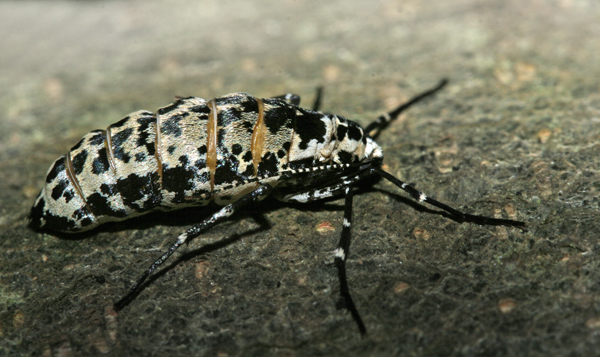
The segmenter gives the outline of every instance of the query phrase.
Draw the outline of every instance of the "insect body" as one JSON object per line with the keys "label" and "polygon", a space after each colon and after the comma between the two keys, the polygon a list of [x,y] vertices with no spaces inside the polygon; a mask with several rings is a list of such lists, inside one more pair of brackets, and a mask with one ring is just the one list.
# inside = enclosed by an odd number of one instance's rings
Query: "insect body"
{"label": "insect body", "polygon": [[90,132],[64,156],[58,159],[49,170],[44,188],[35,203],[31,217],[36,227],[68,232],[87,230],[105,222],[121,220],[153,210],[168,210],[190,205],[207,205],[211,200],[220,205],[228,204],[264,185],[276,189],[278,196],[287,196],[290,192],[306,190],[309,179],[312,186],[331,181],[343,174],[351,164],[369,160],[381,160],[382,152],[378,145],[365,135],[358,125],[339,116],[322,114],[301,108],[280,99],[259,99],[243,93],[236,93],[210,100],[193,97],[182,99],[153,113],[145,111],[135,112],[104,130]]}
{"label": "insect body", "polygon": [[350,244],[353,186],[364,177],[378,175],[390,181],[419,201],[428,203],[449,212],[457,221],[524,227],[523,222],[466,214],[430,198],[381,169],[383,152],[373,138],[405,109],[444,86],[445,80],[440,85],[379,118],[365,129],[344,117],[318,112],[319,94],[313,110],[299,108],[299,96],[291,95],[262,99],[243,93],[236,93],[209,100],[193,97],[183,98],[155,113],[144,111],[135,112],[104,130],[91,131],[64,156],[55,161],[48,172],[45,185],[32,208],[30,218],[32,227],[65,232],[77,232],[92,229],[105,222],[122,220],[154,210],[170,210],[190,206],[206,205],[212,201],[224,207],[211,217],[187,230],[139,279],[132,289],[116,306],[120,309],[139,293],[139,288],[146,278],[181,245],[206,231],[244,206],[258,201],[270,194],[283,201],[307,202],[340,195],[346,198],[342,236],[335,257],[341,285],[341,294],[361,333],[367,332],[349,293],[346,279],[345,262]]}

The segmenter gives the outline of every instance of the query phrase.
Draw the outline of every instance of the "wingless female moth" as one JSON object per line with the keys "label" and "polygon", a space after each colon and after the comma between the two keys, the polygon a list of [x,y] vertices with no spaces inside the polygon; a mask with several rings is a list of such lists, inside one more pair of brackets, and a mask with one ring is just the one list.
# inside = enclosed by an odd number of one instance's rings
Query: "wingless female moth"
{"label": "wingless female moth", "polygon": [[92,229],[106,222],[123,220],[153,211],[167,211],[192,206],[203,206],[213,202],[223,207],[210,217],[185,231],[141,276],[126,295],[115,304],[116,310],[123,309],[139,292],[143,282],[183,244],[200,235],[245,206],[257,203],[268,195],[285,202],[307,202],[334,197],[345,197],[345,205],[341,238],[334,256],[340,282],[340,291],[344,307],[349,310],[361,334],[366,334],[366,328],[349,292],[345,264],[349,251],[351,232],[353,189],[360,180],[381,176],[406,192],[415,200],[427,203],[444,211],[457,222],[470,222],[482,225],[513,226],[525,230],[525,222],[467,214],[431,198],[382,169],[383,156],[382,149],[374,140],[404,110],[441,89],[448,81],[442,80],[436,87],[420,94],[397,108],[379,117],[364,129],[354,122],[337,115],[318,112],[321,96],[319,89],[312,111],[300,107],[300,96],[290,94],[269,98],[256,98],[246,93],[235,93],[208,100],[196,97],[181,98],[154,113],[142,110],[132,113],[104,130],[96,130],[87,134],[65,155],[56,160],[47,173],[46,182],[31,211],[30,220],[33,228],[66,232],[79,232]]}

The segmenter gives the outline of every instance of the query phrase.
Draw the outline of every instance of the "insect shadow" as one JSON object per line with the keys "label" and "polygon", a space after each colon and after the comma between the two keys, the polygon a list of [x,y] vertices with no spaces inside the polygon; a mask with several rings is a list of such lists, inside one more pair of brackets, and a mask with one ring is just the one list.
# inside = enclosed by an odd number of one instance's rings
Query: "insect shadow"
{"label": "insect shadow", "polygon": [[[271,229],[272,225],[265,216],[266,213],[277,211],[285,207],[304,212],[315,212],[324,211],[339,212],[344,210],[344,205],[341,198],[331,198],[303,204],[288,202],[281,202],[269,197],[259,204],[257,210],[239,212],[230,222],[237,222],[251,217],[259,226],[241,233],[236,233],[213,242],[205,243],[199,247],[184,253],[162,269],[149,277],[133,294],[129,295],[123,303],[127,304],[137,298],[143,291],[180,264],[184,263],[200,256],[222,249],[247,237]],[[209,216],[211,211],[205,207],[194,207],[166,214],[153,214],[135,218],[127,224],[118,222],[93,230],[91,234],[82,233],[81,236],[95,235],[99,232],[115,232],[130,229],[144,230],[157,226],[186,226],[195,222],[204,215]],[[381,179],[375,176],[374,179],[356,186],[356,195],[378,192],[385,194],[396,200],[409,206],[419,212],[435,214],[445,217],[460,223],[458,218],[446,212],[431,209],[399,194],[375,187],[373,187]],[[339,309],[345,309],[344,302],[341,298],[335,306]],[[67,239],[73,239],[72,235],[66,235]]]}
{"label": "insect shadow", "polygon": [[[116,233],[131,230],[145,230],[158,226],[179,227],[192,225],[200,220],[210,217],[217,205],[212,204],[208,206],[183,208],[176,211],[157,211],[141,216],[131,218],[126,221],[108,222],[93,229],[88,231],[71,233],[67,233],[55,231],[43,231],[43,233],[65,240],[82,240],[97,236],[98,233]],[[242,211],[238,212],[232,221],[238,221],[247,218],[253,218],[257,223],[265,218],[259,218],[257,212],[265,213],[276,210],[279,206],[270,207],[274,205],[263,205],[259,203],[265,210]],[[29,227],[34,230],[38,230],[30,224]]]}
{"label": "insect shadow", "polygon": [[235,243],[245,237],[269,230],[272,226],[268,220],[265,217],[263,212],[249,212],[245,214],[241,214],[235,219],[232,221],[237,221],[251,216],[259,226],[241,233],[235,233],[227,237],[219,239],[217,241],[206,243],[200,247],[184,253],[172,262],[155,274],[151,275],[138,289],[124,300],[127,304],[133,300],[148,287],[178,265],[202,255],[218,250]]}

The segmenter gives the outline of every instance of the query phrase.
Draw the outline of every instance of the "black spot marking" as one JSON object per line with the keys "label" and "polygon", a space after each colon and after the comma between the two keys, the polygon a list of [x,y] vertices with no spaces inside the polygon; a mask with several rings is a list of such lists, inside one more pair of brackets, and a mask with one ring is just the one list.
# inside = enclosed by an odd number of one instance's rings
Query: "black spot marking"
{"label": "black spot marking", "polygon": [[263,156],[258,166],[257,172],[259,176],[268,176],[273,175],[277,173],[279,160],[277,158],[273,153],[269,152]]}
{"label": "black spot marking", "polygon": [[109,126],[110,129],[117,128],[119,128],[125,125],[130,118],[130,116],[126,116],[126,117],[113,124]]}
{"label": "black spot marking", "polygon": [[257,105],[256,99],[252,96],[248,94],[244,93],[237,93],[234,95],[229,95],[221,97],[215,98],[216,105],[226,105],[231,107],[238,111],[249,111],[256,107]]}
{"label": "black spot marking", "polygon": [[174,145],[172,145],[167,148],[167,152],[172,155],[175,151],[177,147]]}
{"label": "black spot marking", "polygon": [[143,153],[136,153],[135,156],[135,160],[138,162],[144,162],[146,159],[146,154],[142,152]]}
{"label": "black spot marking", "polygon": [[107,196],[111,196],[116,194],[117,191],[116,190],[114,186],[115,185],[101,184],[100,188],[100,192],[105,195]]}
{"label": "black spot marking", "polygon": [[264,116],[264,120],[265,124],[271,135],[276,135],[280,132],[282,127],[286,127],[292,129],[294,120],[296,113],[296,108],[290,105],[285,102],[277,100],[276,101],[265,99],[265,102],[271,104],[275,105],[275,106],[265,111]]}
{"label": "black spot marking", "polygon": [[101,192],[106,196],[111,196],[116,195],[118,191],[116,190],[115,185],[108,185],[104,183],[101,185],[100,186],[100,192]]}
{"label": "black spot marking", "polygon": [[141,211],[146,211],[151,210],[159,206],[162,201],[162,197],[160,181],[160,177],[158,172],[154,172],[149,175],[150,178],[149,183],[149,187],[153,193],[148,195],[145,200],[142,204],[143,206]]}
{"label": "black spot marking", "polygon": [[238,175],[238,169],[239,163],[234,155],[230,155],[229,157],[224,160],[219,160],[217,167],[215,171],[215,178],[214,180],[215,186],[219,186],[236,181],[240,181],[244,178]]}
{"label": "black spot marking", "polygon": [[337,128],[337,139],[338,141],[342,141],[345,137],[348,131],[348,127],[343,125],[338,125]]}
{"label": "black spot marking", "polygon": [[77,221],[81,221],[82,220],[90,215],[90,212],[84,207],[81,208],[74,211],[71,217]]}
{"label": "black spot marking", "polygon": [[258,112],[258,104],[256,98],[250,95],[239,96],[240,99],[239,104],[241,108],[241,111],[245,113],[254,112]]}
{"label": "black spot marking", "polygon": [[141,147],[145,145],[148,155],[155,155],[155,148],[154,139],[155,133],[151,126],[155,121],[155,116],[147,116],[145,117],[141,117],[137,119],[138,125],[137,131],[139,135],[137,139],[137,145]]}
{"label": "black spot marking", "polygon": [[250,121],[242,121],[241,123],[243,128],[249,133],[252,133],[255,123],[254,123]]}
{"label": "black spot marking", "polygon": [[180,121],[189,115],[188,113],[184,113],[176,115],[170,117],[164,118],[164,120],[161,124],[160,130],[162,135],[171,135],[177,137],[181,136],[182,133],[181,128]]}
{"label": "black spot marking", "polygon": [[45,224],[39,228],[46,230],[63,231],[72,231],[76,230],[75,227],[75,221],[72,220],[66,217],[58,216],[52,214],[47,212],[43,217]]}
{"label": "black spot marking", "polygon": [[88,154],[87,150],[83,150],[76,155],[72,158],[72,160],[73,170],[76,175],[79,175],[83,171]]}
{"label": "black spot marking", "polygon": [[44,217],[45,199],[41,198],[32,208],[30,212],[29,217],[30,225],[33,229],[38,230],[42,227],[42,218]]}
{"label": "black spot marking", "polygon": [[73,198],[75,194],[74,191],[68,190],[66,190],[63,195],[65,199],[65,203],[69,203],[72,198]]}
{"label": "black spot marking", "polygon": [[48,172],[46,179],[46,183],[51,183],[59,174],[65,170],[65,156],[61,157],[55,161],[52,167]]}
{"label": "black spot marking", "polygon": [[206,167],[206,160],[205,160],[202,158],[200,158],[193,163],[193,167],[197,169],[199,171],[204,168]]}
{"label": "black spot marking", "polygon": [[199,154],[202,155],[206,154],[207,152],[207,146],[205,145],[200,146],[198,149],[197,148]]}
{"label": "black spot marking", "polygon": [[93,221],[90,217],[86,217],[82,219],[81,219],[80,223],[83,229],[84,228],[90,226],[93,222]]}
{"label": "black spot marking", "polygon": [[[219,111],[217,117],[219,127],[225,127],[234,122],[238,122],[242,116],[247,116],[251,115],[256,116],[258,112],[258,104],[255,98],[246,94],[239,94],[235,96],[216,98],[215,103]],[[242,122],[247,122],[247,120],[242,120]]]}
{"label": "black spot marking", "polygon": [[105,131],[103,130],[97,130],[95,131],[90,132],[92,133],[96,133],[90,138],[89,139],[89,144],[95,146],[103,145],[104,144],[105,136]]}
{"label": "black spot marking", "polygon": [[171,200],[172,203],[181,203],[185,202],[185,195],[184,191],[192,189],[192,182],[195,177],[194,172],[186,170],[183,166],[177,166],[171,169],[165,169],[163,172],[163,189],[170,192],[174,192],[175,196]]}
{"label": "black spot marking", "polygon": [[92,173],[96,174],[97,175],[101,174],[109,170],[110,166],[109,162],[106,148],[101,148],[103,149],[98,150],[98,156],[93,160],[92,165]]}
{"label": "black spot marking", "polygon": [[[195,176],[195,172],[191,170],[187,170],[186,167],[188,164],[188,158],[182,155],[179,159],[182,164],[171,168],[165,166],[163,173],[163,189],[168,190],[166,191],[174,192],[181,195],[180,199],[183,199],[183,191],[192,189]],[[184,202],[182,201],[176,201],[179,202]]]}
{"label": "black spot marking", "polygon": [[253,165],[248,165],[247,164],[246,169],[242,174],[242,176],[247,177],[255,176],[254,175],[254,169]]}
{"label": "black spot marking", "polygon": [[88,227],[94,223],[94,220],[92,219],[93,215],[84,207],[79,209],[72,213],[74,214],[70,217],[72,218],[81,225],[82,228]]}
{"label": "black spot marking", "polygon": [[[126,206],[130,207],[138,212],[148,210],[156,206],[160,200],[160,194],[157,189],[159,187],[154,183],[155,179],[150,175],[139,176],[139,175],[133,173],[123,179],[119,179],[117,182],[117,189],[121,195],[123,202]],[[144,199],[141,203],[135,202]]]}
{"label": "black spot marking", "polygon": [[[217,143],[223,143],[225,135],[226,135],[227,131],[226,129],[219,129],[217,132]],[[222,146],[224,145],[221,145],[217,144],[217,150],[222,151],[226,151],[227,149]]]}
{"label": "black spot marking", "polygon": [[181,99],[167,106],[159,109],[158,109],[157,113],[160,115],[163,115],[172,111],[178,108],[182,103]]}
{"label": "black spot marking", "polygon": [[76,144],[69,150],[72,151],[73,151],[81,147],[82,145],[85,141],[85,137],[83,138]]}
{"label": "black spot marking", "polygon": [[211,111],[211,109],[206,105],[200,105],[198,106],[190,107],[188,110],[191,112],[197,113],[204,114],[208,115]]}
{"label": "black spot marking", "polygon": [[155,120],[154,116],[151,114],[148,116],[141,116],[137,118],[136,122],[139,124],[138,131],[139,132],[146,130],[151,123]]}
{"label": "black spot marking", "polygon": [[354,155],[345,151],[339,151],[337,155],[342,163],[352,163]]}
{"label": "black spot marking", "polygon": [[57,200],[61,197],[66,189],[70,186],[68,180],[60,180],[57,184],[52,190],[51,194],[51,198],[56,201]]}
{"label": "black spot marking", "polygon": [[307,149],[309,141],[314,140],[320,143],[324,142],[324,137],[326,133],[326,128],[324,122],[320,119],[324,116],[318,113],[305,110],[306,109],[299,108],[302,114],[301,116],[296,116],[295,124],[295,132],[299,135],[301,140],[298,147],[302,150]]}
{"label": "black spot marking", "polygon": [[125,150],[124,145],[125,143],[133,133],[133,128],[128,128],[119,132],[112,136],[112,140],[114,157],[126,163],[130,162],[131,156]]}
{"label": "black spot marking", "polygon": [[287,152],[281,149],[277,152],[277,157],[281,159],[282,158],[286,156],[287,154]]}
{"label": "black spot marking", "polygon": [[240,155],[243,150],[243,147],[239,144],[236,144],[232,145],[232,154],[238,156]]}
{"label": "black spot marking", "polygon": [[252,161],[252,153],[251,151],[247,151],[242,158],[243,161],[247,163]]}
{"label": "black spot marking", "polygon": [[89,206],[96,216],[105,216],[118,217],[122,218],[127,216],[127,212],[124,210],[119,210],[113,209],[111,203],[108,199],[108,197],[106,197],[97,192],[96,192],[86,197],[86,201]]}
{"label": "black spot marking", "polygon": [[282,147],[286,152],[290,152],[289,151],[291,147],[291,143],[290,141],[286,141],[282,146]]}
{"label": "black spot marking", "polygon": [[352,122],[348,122],[349,126],[348,131],[348,136],[349,138],[354,140],[359,141],[361,140],[363,136],[361,131],[357,124],[355,124]]}

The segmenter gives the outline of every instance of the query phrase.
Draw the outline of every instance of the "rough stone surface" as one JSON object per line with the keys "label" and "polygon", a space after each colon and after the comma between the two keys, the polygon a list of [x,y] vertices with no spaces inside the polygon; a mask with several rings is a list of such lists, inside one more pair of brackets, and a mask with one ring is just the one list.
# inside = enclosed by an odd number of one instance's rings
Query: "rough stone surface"
{"label": "rough stone surface", "polygon": [[[0,355],[42,355],[46,356],[131,355],[411,355],[500,356],[595,355],[600,349],[600,92],[600,40],[600,5],[596,0],[527,1],[510,0],[406,1],[255,1],[8,2],[0,3],[0,258]],[[29,230],[26,217],[51,162],[70,148],[86,132],[109,125],[136,109],[155,109],[171,102],[174,95],[210,97],[240,90],[265,97],[294,91],[310,103],[319,84],[325,87],[324,109],[364,123],[445,77],[452,81],[444,92],[410,110],[378,139],[386,154],[385,168],[437,199],[473,213],[526,220],[529,231],[457,223],[403,197],[394,186],[381,181],[355,198],[355,227],[348,269],[351,291],[370,333],[362,340],[348,312],[336,308],[339,292],[335,267],[329,264],[341,230],[340,202],[288,206],[268,201],[239,215],[183,248],[128,307],[116,314],[111,305],[124,294],[139,274],[185,229],[210,213],[201,209],[152,215],[104,228],[82,236],[54,236]]]}

